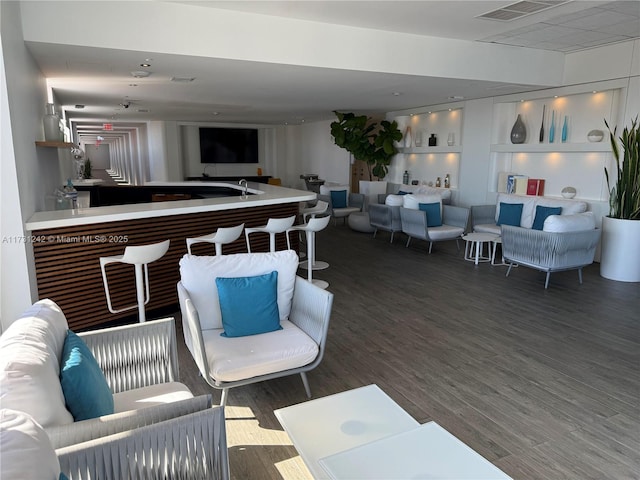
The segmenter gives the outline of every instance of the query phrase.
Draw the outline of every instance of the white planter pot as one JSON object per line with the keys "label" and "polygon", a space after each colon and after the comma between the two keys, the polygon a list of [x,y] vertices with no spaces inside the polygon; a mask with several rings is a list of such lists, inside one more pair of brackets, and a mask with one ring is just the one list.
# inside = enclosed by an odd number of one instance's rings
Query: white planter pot
{"label": "white planter pot", "polygon": [[602,277],[612,280],[627,282],[640,282],[640,220],[624,220],[607,217],[603,217],[602,228],[600,273]]}

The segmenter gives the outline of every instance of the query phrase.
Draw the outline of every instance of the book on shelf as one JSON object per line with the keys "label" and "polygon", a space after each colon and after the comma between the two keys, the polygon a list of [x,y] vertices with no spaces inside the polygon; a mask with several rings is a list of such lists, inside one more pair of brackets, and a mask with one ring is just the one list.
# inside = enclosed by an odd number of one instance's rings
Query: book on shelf
{"label": "book on shelf", "polygon": [[512,172],[506,172],[502,171],[498,173],[498,179],[497,192],[500,193],[507,193],[508,183],[508,177],[516,174]]}
{"label": "book on shelf", "polygon": [[544,196],[544,189],[545,179],[528,179],[527,186],[527,192],[526,190],[527,195]]}
{"label": "book on shelf", "polygon": [[528,176],[522,175],[514,175],[514,188],[512,193],[523,195],[527,195],[528,183]]}

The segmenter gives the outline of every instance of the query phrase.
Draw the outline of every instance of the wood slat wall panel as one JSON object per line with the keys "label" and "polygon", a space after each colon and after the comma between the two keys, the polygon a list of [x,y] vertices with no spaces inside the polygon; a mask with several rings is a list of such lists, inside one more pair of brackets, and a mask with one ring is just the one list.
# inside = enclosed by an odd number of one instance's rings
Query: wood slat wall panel
{"label": "wood slat wall panel", "polygon": [[[100,257],[121,255],[127,245],[142,245],[171,239],[169,251],[159,260],[150,264],[149,269],[151,299],[146,308],[148,312],[178,305],[176,284],[179,280],[179,260],[187,253],[185,239],[212,233],[218,228],[233,226],[243,223],[248,227],[264,225],[270,217],[280,218],[298,214],[298,202],[277,205],[114,222],[33,231],[33,235],[48,240],[34,244],[34,255],[39,298],[50,298],[60,305],[68,320],[71,329],[78,330],[93,328],[138,314],[136,309],[113,315],[107,307],[99,261]],[[119,309],[136,303],[135,282],[133,266],[119,264],[107,265],[107,272],[113,307]],[[269,240],[267,234],[251,234],[251,247],[254,252],[269,251]],[[247,252],[244,235],[236,241],[223,247],[225,254]],[[198,244],[193,247],[192,252],[198,255],[213,255],[215,246],[208,244]],[[277,249],[287,249],[284,233],[277,238]],[[299,246],[297,235],[291,235],[291,246],[297,251]]]}

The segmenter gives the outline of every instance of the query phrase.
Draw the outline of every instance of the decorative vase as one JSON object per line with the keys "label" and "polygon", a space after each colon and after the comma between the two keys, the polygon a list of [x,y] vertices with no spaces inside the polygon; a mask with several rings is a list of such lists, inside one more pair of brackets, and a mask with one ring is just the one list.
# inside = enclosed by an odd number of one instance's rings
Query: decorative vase
{"label": "decorative vase", "polygon": [[555,111],[552,111],[552,116],[549,131],[549,143],[553,143],[554,142],[555,134]]}
{"label": "decorative vase", "polygon": [[57,142],[62,140],[62,133],[60,129],[60,121],[59,117],[55,114],[55,107],[53,103],[46,104],[45,114],[43,118],[43,122],[45,141]]}
{"label": "decorative vase", "polygon": [[412,146],[412,133],[411,128],[409,125],[406,129],[404,137],[404,144],[405,148],[411,148]]}
{"label": "decorative vase", "polygon": [[448,134],[447,142],[448,146],[453,146],[455,142],[455,137],[453,132],[452,132]]}
{"label": "decorative vase", "polygon": [[510,136],[511,142],[514,144],[523,144],[526,139],[526,127],[524,123],[521,118],[521,114],[518,114],[517,118],[512,128]]}
{"label": "decorative vase", "polygon": [[546,105],[543,105],[543,109],[542,116],[541,126],[539,134],[539,141],[541,144],[544,140],[544,120],[546,109]]}
{"label": "decorative vase", "polygon": [[429,138],[428,141],[428,145],[431,146],[437,146],[437,139],[436,135],[432,133]]}
{"label": "decorative vase", "polygon": [[561,142],[564,143],[565,143],[567,139],[568,122],[568,118],[569,117],[565,116],[561,133]]}

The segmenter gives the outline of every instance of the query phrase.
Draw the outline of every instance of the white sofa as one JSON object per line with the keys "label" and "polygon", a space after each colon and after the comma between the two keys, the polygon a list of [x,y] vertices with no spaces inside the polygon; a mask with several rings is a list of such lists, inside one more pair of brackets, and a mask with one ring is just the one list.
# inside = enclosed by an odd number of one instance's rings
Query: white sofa
{"label": "white sofa", "polygon": [[582,213],[587,211],[587,203],[583,201],[538,196],[518,195],[513,194],[499,193],[495,204],[475,206],[471,206],[471,216],[472,228],[473,232],[490,233],[501,235],[501,226],[497,224],[500,217],[500,203],[513,204],[522,204],[522,213],[520,217],[519,225],[513,225],[529,229],[533,226],[538,206],[547,207],[561,207],[561,211],[560,215],[570,215]]}

